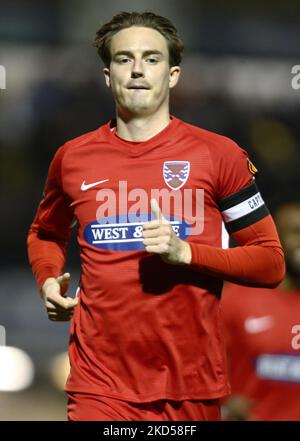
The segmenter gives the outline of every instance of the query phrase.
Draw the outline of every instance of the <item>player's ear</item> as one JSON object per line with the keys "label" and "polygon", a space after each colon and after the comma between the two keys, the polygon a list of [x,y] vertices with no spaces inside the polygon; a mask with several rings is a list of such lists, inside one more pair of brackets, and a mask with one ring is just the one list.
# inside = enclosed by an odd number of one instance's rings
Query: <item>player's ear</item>
{"label": "player's ear", "polygon": [[176,85],[178,81],[180,76],[181,70],[179,66],[173,66],[170,68],[169,75],[169,87],[172,88]]}
{"label": "player's ear", "polygon": [[110,72],[109,68],[105,67],[103,70],[104,75],[105,79],[106,86],[109,88],[110,88]]}

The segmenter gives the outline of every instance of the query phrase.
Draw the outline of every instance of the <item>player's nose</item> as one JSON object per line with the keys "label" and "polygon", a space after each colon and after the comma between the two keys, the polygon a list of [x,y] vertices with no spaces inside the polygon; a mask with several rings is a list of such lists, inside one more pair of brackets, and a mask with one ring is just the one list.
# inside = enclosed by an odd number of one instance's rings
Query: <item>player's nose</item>
{"label": "player's nose", "polygon": [[136,78],[144,76],[143,66],[142,65],[141,61],[137,60],[136,59],[132,65],[132,69],[131,74],[132,78]]}

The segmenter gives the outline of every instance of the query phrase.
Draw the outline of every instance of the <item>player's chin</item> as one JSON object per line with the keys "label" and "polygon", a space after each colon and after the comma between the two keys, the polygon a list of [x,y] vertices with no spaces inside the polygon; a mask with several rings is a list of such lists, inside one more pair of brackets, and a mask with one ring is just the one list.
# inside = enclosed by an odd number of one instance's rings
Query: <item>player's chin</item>
{"label": "player's chin", "polygon": [[149,101],[149,100],[144,97],[140,96],[136,96],[135,98],[129,100],[124,106],[128,113],[132,115],[147,115],[151,112],[153,107]]}

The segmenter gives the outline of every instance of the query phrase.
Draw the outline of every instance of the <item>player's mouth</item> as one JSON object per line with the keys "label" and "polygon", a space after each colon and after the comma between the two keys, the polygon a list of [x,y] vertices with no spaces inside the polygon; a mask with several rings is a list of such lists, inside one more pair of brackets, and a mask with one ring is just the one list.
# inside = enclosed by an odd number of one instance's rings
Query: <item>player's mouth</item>
{"label": "player's mouth", "polygon": [[151,88],[148,85],[144,84],[129,84],[129,86],[127,88],[130,90],[148,90]]}
{"label": "player's mouth", "polygon": [[127,89],[131,90],[149,90],[149,88],[143,87],[131,87]]}

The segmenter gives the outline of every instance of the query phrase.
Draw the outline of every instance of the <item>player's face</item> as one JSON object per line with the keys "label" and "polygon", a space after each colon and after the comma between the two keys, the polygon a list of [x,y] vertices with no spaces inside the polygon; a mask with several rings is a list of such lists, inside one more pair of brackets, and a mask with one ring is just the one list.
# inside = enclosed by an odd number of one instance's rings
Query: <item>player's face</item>
{"label": "player's face", "polygon": [[104,69],[104,73],[107,86],[111,88],[119,114],[121,113],[125,116],[146,116],[154,114],[164,106],[168,110],[169,102],[169,89],[175,86],[179,77],[180,69],[178,66],[170,68],[169,63],[169,53],[166,39],[157,31],[151,28],[139,27],[131,27],[122,30],[113,36],[111,43],[111,60],[110,67]]}
{"label": "player's face", "polygon": [[287,269],[291,271],[295,275],[300,276],[300,204],[292,204],[281,209],[278,214],[276,220],[278,227],[281,241],[285,251],[286,260],[287,264]]}

